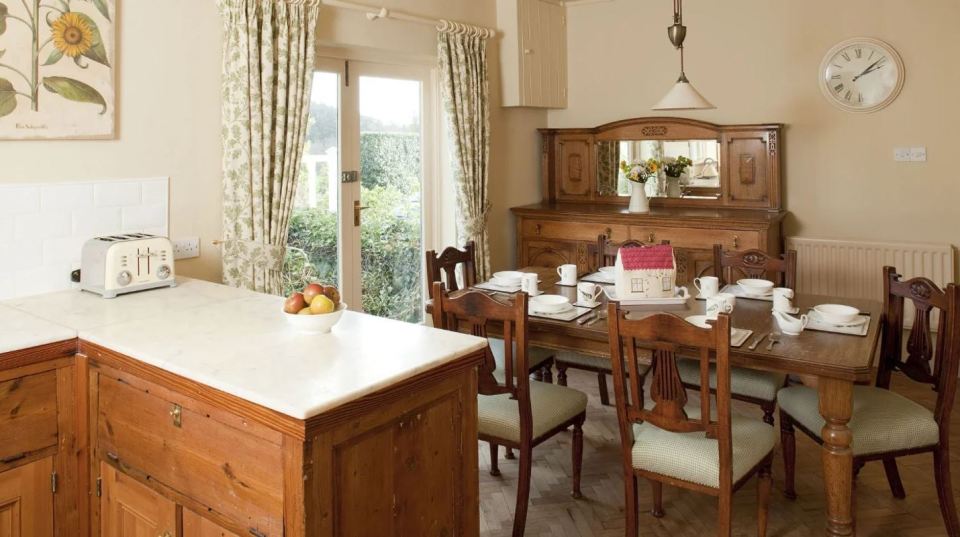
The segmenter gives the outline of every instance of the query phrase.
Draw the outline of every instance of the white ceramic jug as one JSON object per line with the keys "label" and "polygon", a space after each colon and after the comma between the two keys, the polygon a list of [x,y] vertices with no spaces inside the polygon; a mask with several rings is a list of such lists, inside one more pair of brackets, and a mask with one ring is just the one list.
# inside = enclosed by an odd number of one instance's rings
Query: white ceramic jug
{"label": "white ceramic jug", "polygon": [[799,319],[783,312],[774,310],[772,313],[777,320],[782,332],[789,335],[799,335],[806,327],[808,323],[808,319],[807,315],[801,315]]}

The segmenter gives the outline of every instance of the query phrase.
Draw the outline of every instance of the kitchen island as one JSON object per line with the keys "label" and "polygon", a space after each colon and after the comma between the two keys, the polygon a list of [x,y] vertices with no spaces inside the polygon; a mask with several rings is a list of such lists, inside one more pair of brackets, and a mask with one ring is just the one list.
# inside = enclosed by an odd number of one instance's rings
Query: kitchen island
{"label": "kitchen island", "polygon": [[[47,339],[59,339],[60,364],[70,370],[61,383],[65,392],[53,401],[62,424],[53,434],[77,430],[71,438],[60,438],[54,460],[70,461],[76,467],[61,474],[60,495],[76,490],[75,509],[53,514],[53,534],[112,537],[137,533],[166,536],[251,535],[258,536],[477,535],[476,368],[482,360],[486,340],[347,311],[331,334],[310,336],[296,332],[281,316],[283,299],[185,278],[177,286],[107,299],[75,290],[6,301],[0,304],[0,320],[21,316],[20,322],[47,323]],[[34,340],[5,344],[0,340],[0,378],[30,378],[23,356]],[[7,469],[16,470],[53,453],[29,451]],[[47,362],[34,351],[28,369]],[[6,433],[0,420],[0,439]]]}

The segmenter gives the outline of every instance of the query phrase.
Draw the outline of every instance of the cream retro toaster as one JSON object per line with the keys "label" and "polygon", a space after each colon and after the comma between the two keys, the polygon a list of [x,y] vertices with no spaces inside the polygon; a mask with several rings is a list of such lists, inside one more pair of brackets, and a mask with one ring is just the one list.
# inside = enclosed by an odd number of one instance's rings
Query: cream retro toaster
{"label": "cream retro toaster", "polygon": [[173,248],[169,238],[140,233],[131,233],[98,237],[86,241],[82,248],[80,282],[81,289],[101,295],[105,298],[114,298],[120,294],[161,287],[171,287],[176,285],[174,269]]}

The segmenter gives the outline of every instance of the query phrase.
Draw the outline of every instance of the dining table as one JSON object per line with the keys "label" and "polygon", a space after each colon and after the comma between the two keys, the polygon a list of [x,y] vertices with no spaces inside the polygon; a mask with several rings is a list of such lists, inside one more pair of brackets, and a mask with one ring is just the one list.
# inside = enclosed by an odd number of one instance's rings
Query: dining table
{"label": "dining table", "polygon": [[[772,314],[772,301],[739,297],[731,315],[731,327],[754,331],[752,335],[738,347],[731,347],[729,357],[733,366],[788,374],[815,381],[819,397],[819,411],[825,422],[822,434],[821,455],[826,502],[826,536],[855,536],[855,521],[853,509],[853,469],[852,434],[848,426],[852,413],[853,385],[870,382],[873,376],[882,316],[882,304],[878,301],[797,293],[793,302],[803,314],[816,305],[842,303],[856,308],[870,320],[865,335],[842,334],[808,329],[795,336],[783,334]],[[566,321],[530,315],[528,319],[528,344],[540,347],[598,356],[609,356],[606,293],[602,293],[597,307],[577,319]],[[691,297],[681,304],[620,306],[633,317],[667,311],[682,317],[704,314],[705,301]],[[524,267],[519,271],[539,274],[540,293],[566,296],[572,303],[578,301],[577,286],[560,285],[556,269],[548,267]],[[510,292],[484,291],[509,300]],[[771,345],[769,334],[778,334],[778,341]],[[427,310],[432,312],[432,302],[427,302]],[[592,315],[589,322],[579,322]],[[761,344],[752,346],[761,337]]]}

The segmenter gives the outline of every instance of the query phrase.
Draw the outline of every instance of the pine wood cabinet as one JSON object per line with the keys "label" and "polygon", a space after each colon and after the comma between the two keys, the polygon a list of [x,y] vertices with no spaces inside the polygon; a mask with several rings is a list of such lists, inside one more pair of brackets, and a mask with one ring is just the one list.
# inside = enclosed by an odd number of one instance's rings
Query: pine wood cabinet
{"label": "pine wood cabinet", "polygon": [[560,0],[497,0],[498,26],[503,32],[500,50],[501,56],[501,77],[503,106],[520,107],[565,108],[567,104],[567,62],[566,9]]}
{"label": "pine wood cabinet", "polygon": [[165,498],[132,478],[105,464],[100,464],[100,504],[101,520],[100,535],[107,537],[177,537],[177,508],[174,502]]}
{"label": "pine wood cabinet", "polygon": [[182,537],[239,537],[239,535],[231,532],[204,518],[190,510],[184,509],[182,513]]}
{"label": "pine wood cabinet", "polygon": [[53,457],[46,457],[34,462],[0,473],[0,537],[54,537],[54,506],[51,479],[53,472]]}

